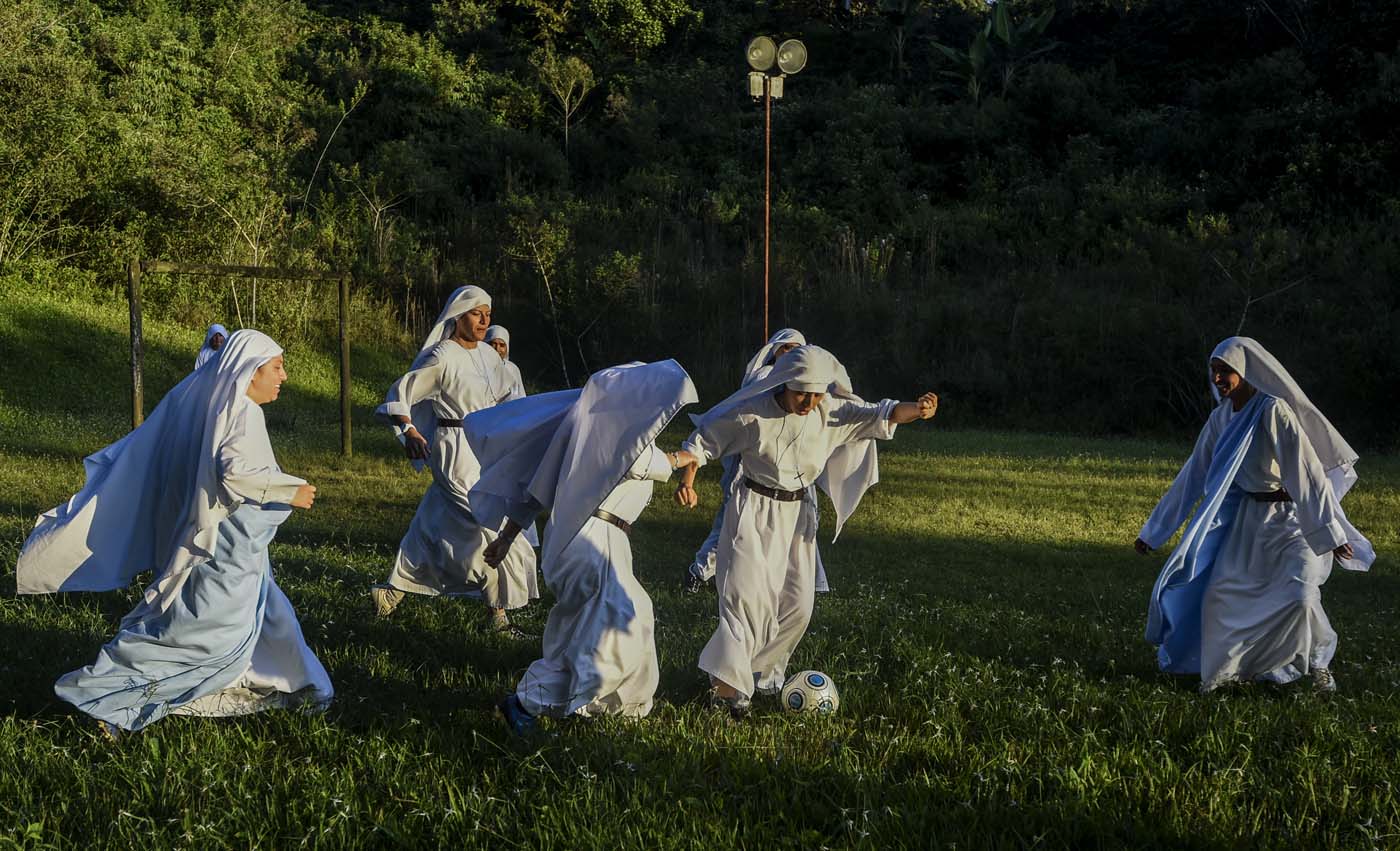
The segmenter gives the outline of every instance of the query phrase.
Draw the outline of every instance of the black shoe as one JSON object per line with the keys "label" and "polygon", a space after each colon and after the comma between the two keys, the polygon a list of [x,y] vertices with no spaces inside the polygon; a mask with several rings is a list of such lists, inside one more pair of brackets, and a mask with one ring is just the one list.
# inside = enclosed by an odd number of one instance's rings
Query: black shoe
{"label": "black shoe", "polygon": [[728,712],[732,720],[742,721],[750,714],[752,707],[751,699],[740,695],[730,698],[721,696],[716,688],[711,688],[707,698],[707,708],[714,710],[723,710]]}
{"label": "black shoe", "polygon": [[692,567],[687,567],[683,581],[683,592],[693,594],[700,592],[705,586],[706,580],[702,578],[693,571]]}
{"label": "black shoe", "polygon": [[524,708],[517,695],[513,693],[502,700],[497,707],[504,718],[508,728],[513,735],[520,737],[530,736],[538,730],[537,720]]}

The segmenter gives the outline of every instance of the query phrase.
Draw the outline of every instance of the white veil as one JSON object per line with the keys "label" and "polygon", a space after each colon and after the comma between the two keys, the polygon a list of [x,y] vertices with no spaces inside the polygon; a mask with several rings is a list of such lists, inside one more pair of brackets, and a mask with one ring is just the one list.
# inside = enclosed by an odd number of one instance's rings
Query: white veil
{"label": "white veil", "polygon": [[[490,306],[492,302],[490,295],[480,287],[468,285],[457,288],[452,292],[410,367],[410,371],[420,368],[436,345],[452,336],[455,328],[455,321],[458,317],[479,306]],[[431,400],[424,400],[404,411],[402,403],[384,403],[376,408],[376,414],[387,419],[395,415],[407,415],[420,435],[431,445],[436,431],[437,417]]]}
{"label": "white veil", "polygon": [[188,569],[212,556],[218,524],[240,504],[222,486],[217,452],[227,438],[237,406],[258,367],[282,353],[282,348],[261,332],[241,329],[230,336],[216,361],[190,374],[165,396],[148,418],[129,434],[85,459],[86,481],[83,489],[63,504],[41,515],[22,549],[16,566],[18,594],[110,590],[126,586],[138,574],[151,568],[165,587],[178,587]]}
{"label": "white veil", "polygon": [[806,345],[807,341],[800,331],[789,328],[784,328],[774,333],[763,347],[762,346],[748,363],[741,384],[746,384],[752,382],[762,368],[767,365],[777,349],[784,345],[793,344],[800,346]]}
{"label": "white veil", "polygon": [[[1376,558],[1374,547],[1348,520],[1339,503],[1358,479],[1353,466],[1360,459],[1358,454],[1307,396],[1280,362],[1257,341],[1250,337],[1234,336],[1221,341],[1211,354],[1211,360],[1220,360],[1240,375],[1242,379],[1262,393],[1284,400],[1294,412],[1299,424],[1322,464],[1332,488],[1337,517],[1342,524],[1355,553],[1355,559],[1338,559],[1344,568],[1355,570],[1367,570]],[[1212,392],[1219,398],[1218,391],[1212,382]]]}

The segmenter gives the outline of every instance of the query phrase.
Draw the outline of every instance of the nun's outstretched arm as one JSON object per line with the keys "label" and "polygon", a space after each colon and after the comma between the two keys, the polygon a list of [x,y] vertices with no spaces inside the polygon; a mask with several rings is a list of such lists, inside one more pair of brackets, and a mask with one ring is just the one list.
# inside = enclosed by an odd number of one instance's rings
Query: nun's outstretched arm
{"label": "nun's outstretched arm", "polygon": [[895,405],[889,414],[889,420],[897,424],[906,424],[921,419],[925,420],[930,419],[935,415],[938,404],[938,396],[932,392],[926,392],[913,402],[901,402]]}

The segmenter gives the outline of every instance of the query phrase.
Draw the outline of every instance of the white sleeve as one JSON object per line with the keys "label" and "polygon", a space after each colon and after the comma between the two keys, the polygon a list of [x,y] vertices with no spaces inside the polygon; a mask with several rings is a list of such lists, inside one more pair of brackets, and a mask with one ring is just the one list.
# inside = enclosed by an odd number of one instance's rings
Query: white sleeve
{"label": "white sleeve", "polygon": [[1200,433],[1191,454],[1143,526],[1138,537],[1151,548],[1156,549],[1165,544],[1185,521],[1202,495],[1215,444],[1218,439],[1216,416],[1214,412]]}
{"label": "white sleeve", "polygon": [[1264,415],[1264,428],[1271,441],[1280,468],[1283,485],[1293,500],[1297,516],[1304,539],[1315,554],[1324,555],[1347,542],[1348,537],[1337,511],[1338,505],[1332,493],[1332,486],[1311,443],[1301,430],[1290,408],[1283,401],[1276,401]]}
{"label": "white sleeve", "polygon": [[629,469],[625,477],[630,480],[648,480],[664,482],[670,478],[673,472],[670,462],[665,453],[653,443],[645,447],[640,455]]}
{"label": "white sleeve", "polygon": [[411,416],[412,407],[419,402],[436,396],[439,392],[442,369],[441,362],[435,351],[418,368],[409,370],[389,388],[384,401],[377,412],[386,416]]}
{"label": "white sleeve", "polygon": [[738,454],[746,447],[747,417],[737,414],[719,418],[703,427],[697,429],[682,443],[682,449],[695,456],[698,466],[703,466],[707,463],[725,456]]}
{"label": "white sleeve", "polygon": [[847,400],[841,402],[831,409],[826,424],[827,428],[832,429],[837,439],[832,442],[833,446],[869,439],[892,439],[897,426],[890,418],[898,401],[890,399],[885,399],[878,403],[870,403]]}
{"label": "white sleeve", "polygon": [[219,466],[223,487],[239,501],[260,503],[288,503],[294,498],[299,487],[308,483],[304,480],[282,472],[277,466],[254,463],[248,459],[256,454],[248,450],[255,437],[248,434],[248,417],[239,417],[232,431],[219,450]]}

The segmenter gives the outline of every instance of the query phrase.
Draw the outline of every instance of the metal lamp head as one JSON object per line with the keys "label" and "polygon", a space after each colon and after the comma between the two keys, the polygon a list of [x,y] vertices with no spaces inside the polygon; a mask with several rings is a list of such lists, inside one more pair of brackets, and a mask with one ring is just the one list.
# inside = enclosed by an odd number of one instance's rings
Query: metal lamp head
{"label": "metal lamp head", "polygon": [[778,49],[774,41],[766,36],[760,36],[751,40],[746,50],[746,57],[749,65],[756,71],[768,71],[773,66],[778,53]]}
{"label": "metal lamp head", "polygon": [[804,68],[807,62],[807,51],[803,43],[795,39],[788,39],[778,46],[776,56],[776,62],[780,70],[786,74],[796,74]]}

